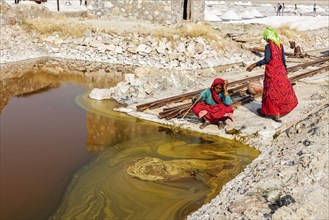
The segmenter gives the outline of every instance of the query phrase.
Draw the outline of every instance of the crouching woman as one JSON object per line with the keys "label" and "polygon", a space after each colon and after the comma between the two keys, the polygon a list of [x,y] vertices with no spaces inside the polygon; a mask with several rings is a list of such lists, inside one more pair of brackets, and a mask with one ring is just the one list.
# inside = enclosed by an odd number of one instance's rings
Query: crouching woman
{"label": "crouching woman", "polygon": [[231,105],[232,101],[227,91],[227,82],[220,78],[216,78],[213,82],[210,88],[208,88],[201,93],[196,99],[197,100],[192,109],[195,115],[203,120],[203,124],[199,125],[201,130],[210,124],[217,124],[219,129],[224,128],[226,124],[226,120],[229,119],[233,122],[233,109]]}

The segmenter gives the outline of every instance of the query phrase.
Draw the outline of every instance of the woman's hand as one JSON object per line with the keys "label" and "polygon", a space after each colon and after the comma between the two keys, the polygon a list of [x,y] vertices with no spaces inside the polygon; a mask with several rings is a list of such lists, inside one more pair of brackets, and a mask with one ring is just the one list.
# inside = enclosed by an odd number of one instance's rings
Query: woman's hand
{"label": "woman's hand", "polygon": [[254,64],[249,65],[246,70],[250,72],[256,67],[256,63],[252,63]]}
{"label": "woman's hand", "polygon": [[226,79],[224,82],[223,90],[224,96],[228,96],[229,95],[227,90],[228,82]]}
{"label": "woman's hand", "polygon": [[198,102],[200,100],[200,96],[194,96],[196,97],[192,98],[192,103]]}

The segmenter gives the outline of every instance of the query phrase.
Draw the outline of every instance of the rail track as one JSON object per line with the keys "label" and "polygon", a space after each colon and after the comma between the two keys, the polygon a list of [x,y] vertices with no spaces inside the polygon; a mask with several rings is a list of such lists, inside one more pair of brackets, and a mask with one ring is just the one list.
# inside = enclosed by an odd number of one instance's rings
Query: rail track
{"label": "rail track", "polygon": [[[191,99],[202,92],[204,89],[199,90],[183,94],[155,101],[138,105],[136,107],[138,111],[143,111],[147,109],[155,109],[160,108],[167,105],[171,105],[175,104],[175,106],[169,107],[164,107],[157,117],[161,118],[165,118],[168,120],[176,117],[179,118],[183,117],[189,112],[192,105]],[[260,74],[255,76],[231,82],[227,85],[230,87],[228,91],[232,99],[234,108],[252,101],[262,94],[253,95],[246,92],[248,83],[252,81],[259,80],[263,78],[264,74]],[[306,68],[312,66],[317,68],[313,70],[302,73],[289,77],[291,82],[295,82],[300,79],[312,76],[323,72],[329,70],[329,59],[327,56],[326,58],[318,59],[314,61],[304,63],[287,68],[288,73],[290,74]]]}

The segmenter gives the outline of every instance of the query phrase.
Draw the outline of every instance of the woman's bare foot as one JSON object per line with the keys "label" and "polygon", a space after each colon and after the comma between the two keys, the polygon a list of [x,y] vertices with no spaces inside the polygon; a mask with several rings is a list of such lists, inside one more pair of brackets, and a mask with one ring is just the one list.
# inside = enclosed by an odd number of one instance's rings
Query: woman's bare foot
{"label": "woman's bare foot", "polygon": [[273,120],[279,123],[283,122],[282,121],[280,118],[280,116],[276,116],[272,118]]}
{"label": "woman's bare foot", "polygon": [[226,122],[220,121],[218,123],[218,129],[224,129],[226,125]]}
{"label": "woman's bare foot", "polygon": [[205,120],[203,124],[201,124],[199,128],[202,129],[203,129],[210,124],[210,121],[206,120]]}

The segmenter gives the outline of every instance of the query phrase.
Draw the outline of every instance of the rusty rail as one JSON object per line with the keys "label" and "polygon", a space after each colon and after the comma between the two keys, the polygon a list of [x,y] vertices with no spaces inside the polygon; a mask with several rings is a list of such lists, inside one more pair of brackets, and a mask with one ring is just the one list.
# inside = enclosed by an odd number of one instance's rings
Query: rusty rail
{"label": "rusty rail", "polygon": [[322,67],[318,69],[313,70],[308,72],[297,75],[289,78],[291,82],[294,82],[300,79],[313,76],[314,75],[318,74],[327,70],[329,70],[329,65]]}
{"label": "rusty rail", "polygon": [[[136,107],[138,111],[143,111],[147,109],[155,109],[165,105],[169,103],[176,102],[180,102],[193,97],[201,93],[204,89],[203,89],[195,91],[179,95],[170,97],[163,99],[151,102],[138,105]],[[263,74],[259,75],[258,75],[244,79],[239,80],[229,83],[228,86],[235,86],[235,87],[228,90],[230,94],[240,89],[242,89],[246,87],[248,82],[250,81],[257,80],[263,77]],[[287,69],[288,72],[294,72],[307,67],[309,66],[318,65],[322,64],[328,61],[329,61],[329,58],[325,58],[323,59],[318,59],[320,60],[310,62],[289,67]]]}
{"label": "rusty rail", "polygon": [[322,64],[328,61],[329,61],[329,57],[325,58],[318,60],[310,62],[309,62],[302,64],[297,65],[286,69],[288,69],[288,72],[292,72],[291,71],[293,72],[298,70],[301,69],[305,68],[309,66],[318,65]]}

